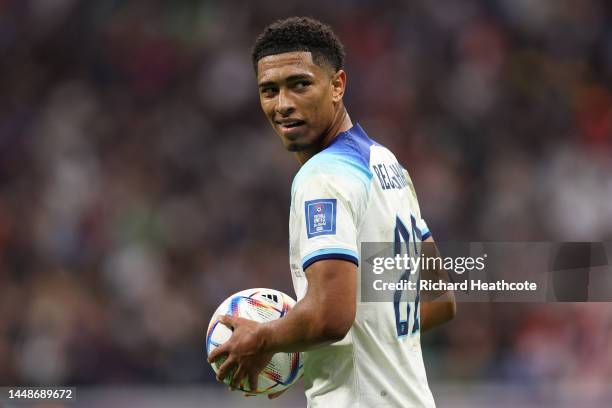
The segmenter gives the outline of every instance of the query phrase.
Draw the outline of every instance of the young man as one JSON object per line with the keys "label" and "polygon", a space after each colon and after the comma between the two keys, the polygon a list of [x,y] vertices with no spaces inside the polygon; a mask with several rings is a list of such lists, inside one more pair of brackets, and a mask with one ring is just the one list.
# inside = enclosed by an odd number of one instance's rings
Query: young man
{"label": "young man", "polygon": [[445,301],[423,302],[413,299],[413,313],[401,313],[397,302],[379,303],[361,302],[358,295],[359,269],[361,242],[390,242],[401,235],[405,242],[432,241],[431,234],[422,218],[410,178],[390,151],[372,140],[358,124],[353,124],[343,104],[347,76],[343,68],[344,53],[342,45],[329,27],[312,19],[294,17],[271,24],[257,39],[252,53],[262,109],[287,150],[292,151],[302,166],[293,182],[290,216],[290,264],[298,303],[284,318],[264,324],[224,315],[219,321],[233,329],[232,337],[208,356],[211,362],[222,356],[228,357],[217,374],[220,381],[234,369],[231,386],[238,389],[241,380],[248,378],[252,388],[256,386],[258,375],[275,352],[304,351],[304,377],[308,407],[381,407],[435,406],[428,386],[420,348],[420,332],[452,318],[455,312],[454,299],[448,293]]}

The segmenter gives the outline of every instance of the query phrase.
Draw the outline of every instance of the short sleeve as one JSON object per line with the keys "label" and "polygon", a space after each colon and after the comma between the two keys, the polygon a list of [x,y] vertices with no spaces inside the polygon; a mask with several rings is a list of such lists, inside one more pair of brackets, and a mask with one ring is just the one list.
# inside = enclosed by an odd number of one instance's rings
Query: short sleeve
{"label": "short sleeve", "polygon": [[358,230],[363,212],[366,193],[361,183],[349,177],[330,174],[320,173],[312,176],[300,183],[293,196],[291,221],[290,226],[290,239],[293,246],[292,250],[298,253],[303,271],[318,260],[331,259],[341,259],[359,265]]}
{"label": "short sleeve", "polygon": [[420,217],[419,217],[417,221],[417,226],[419,229],[421,233],[421,240],[424,241],[430,237],[432,235],[425,221],[425,220]]}

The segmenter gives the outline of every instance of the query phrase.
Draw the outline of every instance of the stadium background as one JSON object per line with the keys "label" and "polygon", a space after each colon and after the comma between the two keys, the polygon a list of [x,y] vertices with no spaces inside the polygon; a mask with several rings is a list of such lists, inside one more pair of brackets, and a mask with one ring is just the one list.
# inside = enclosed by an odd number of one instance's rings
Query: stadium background
{"label": "stadium background", "polygon": [[[612,11],[611,2],[567,0],[424,1],[314,0],[308,1],[154,1],[0,0],[0,385],[41,384],[73,384],[96,398],[117,398],[99,406],[249,406],[268,402],[237,399],[215,382],[204,359],[203,332],[214,309],[229,294],[248,287],[269,286],[293,294],[288,267],[288,215],[290,182],[298,166],[283,149],[260,111],[249,48],[263,27],[275,19],[292,15],[312,15],[332,25],[347,46],[348,89],[345,102],[351,115],[382,143],[391,148],[413,176],[424,216],[437,240],[490,240],[595,241],[612,239]],[[612,308],[607,304],[460,304],[457,319],[423,337],[428,375],[440,406],[539,405],[609,406],[612,390]],[[304,401],[298,389],[273,406],[300,406]]]}

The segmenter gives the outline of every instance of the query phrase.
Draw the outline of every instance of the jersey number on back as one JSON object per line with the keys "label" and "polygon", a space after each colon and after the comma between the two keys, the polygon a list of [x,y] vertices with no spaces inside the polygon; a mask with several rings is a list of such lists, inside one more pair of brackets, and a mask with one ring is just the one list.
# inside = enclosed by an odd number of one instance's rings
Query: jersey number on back
{"label": "jersey number on back", "polygon": [[[420,267],[417,277],[417,289],[414,302],[401,301],[403,290],[398,290],[394,292],[394,305],[396,328],[398,338],[405,337],[408,333],[413,334],[419,331],[419,293],[418,284],[420,277]],[[412,247],[413,251],[411,251],[411,236],[410,232],[398,216],[396,216],[396,224],[394,232],[394,255],[403,255],[402,242],[404,242],[406,251],[408,256],[419,257],[416,238],[421,240],[422,236],[420,229],[416,226],[416,219],[411,214]],[[404,280],[410,280],[412,272],[408,269],[401,274],[400,281]],[[409,328],[411,310],[413,314],[413,323],[412,328]]]}

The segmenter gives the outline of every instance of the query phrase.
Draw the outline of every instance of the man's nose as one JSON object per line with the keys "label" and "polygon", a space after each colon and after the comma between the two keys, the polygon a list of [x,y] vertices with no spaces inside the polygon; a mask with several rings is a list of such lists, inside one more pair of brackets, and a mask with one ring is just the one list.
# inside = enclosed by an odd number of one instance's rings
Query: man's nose
{"label": "man's nose", "polygon": [[280,89],[277,98],[278,98],[276,106],[276,111],[282,116],[288,116],[295,111],[295,107],[292,98],[288,94],[287,90]]}

